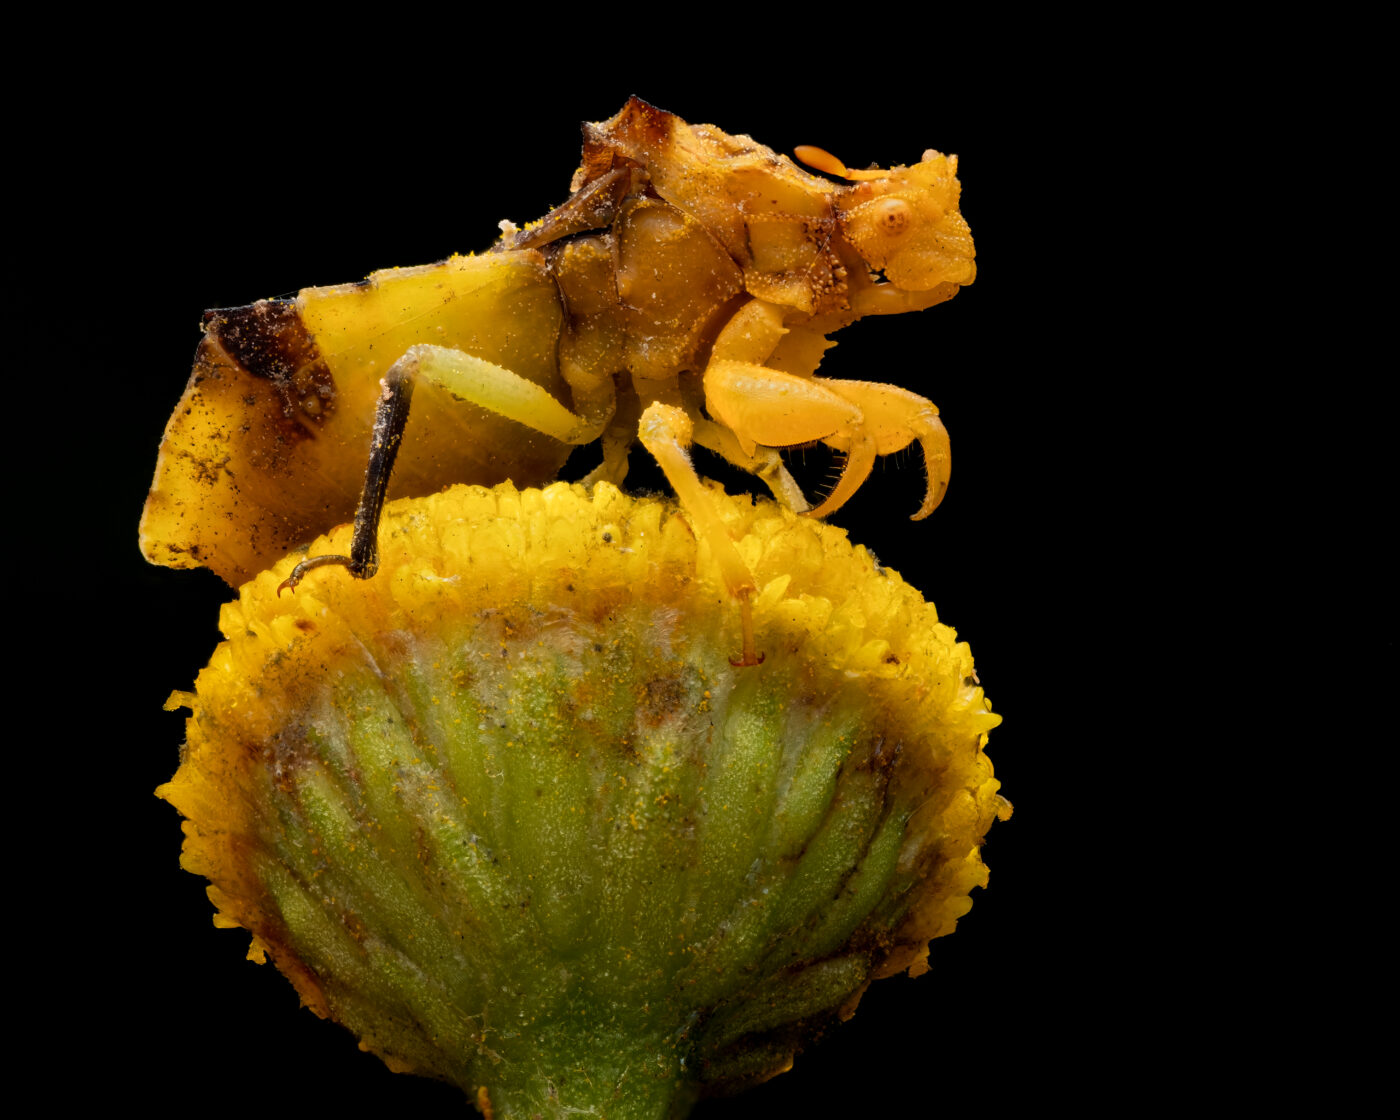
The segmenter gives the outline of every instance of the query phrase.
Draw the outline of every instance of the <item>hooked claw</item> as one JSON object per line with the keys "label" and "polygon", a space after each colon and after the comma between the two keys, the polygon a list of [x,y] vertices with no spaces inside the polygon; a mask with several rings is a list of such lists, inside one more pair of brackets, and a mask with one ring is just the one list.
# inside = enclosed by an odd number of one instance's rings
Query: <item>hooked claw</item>
{"label": "hooked claw", "polygon": [[323,555],[303,560],[296,565],[289,576],[278,585],[277,593],[279,598],[284,590],[291,590],[294,594],[296,588],[308,571],[318,567],[334,564],[345,567],[355,574],[355,565],[351,557],[340,555]]}
{"label": "hooked claw", "polygon": [[951,473],[951,448],[948,434],[937,413],[920,417],[913,427],[923,450],[927,477],[927,487],[925,499],[919,510],[911,516],[911,520],[920,520],[932,513],[941,502],[947,490]]}

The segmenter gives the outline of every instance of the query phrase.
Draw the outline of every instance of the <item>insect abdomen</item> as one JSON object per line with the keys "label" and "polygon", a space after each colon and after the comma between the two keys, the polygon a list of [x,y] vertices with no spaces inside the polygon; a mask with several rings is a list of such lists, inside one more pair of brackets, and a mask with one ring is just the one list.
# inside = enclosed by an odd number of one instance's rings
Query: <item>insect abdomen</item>
{"label": "insect abdomen", "polygon": [[[452,347],[507,367],[567,402],[569,393],[556,368],[561,315],[557,290],[538,252],[523,251],[476,257],[455,257],[434,265],[380,271],[359,284],[304,289],[294,301],[270,301],[210,314],[185,394],[167,427],[141,528],[142,551],[151,561],[175,567],[207,566],[235,586],[295,547],[355,515],[381,376],[410,346],[423,342]],[[427,494],[454,482],[538,484],[556,476],[570,448],[426,386],[417,397],[390,496]]]}

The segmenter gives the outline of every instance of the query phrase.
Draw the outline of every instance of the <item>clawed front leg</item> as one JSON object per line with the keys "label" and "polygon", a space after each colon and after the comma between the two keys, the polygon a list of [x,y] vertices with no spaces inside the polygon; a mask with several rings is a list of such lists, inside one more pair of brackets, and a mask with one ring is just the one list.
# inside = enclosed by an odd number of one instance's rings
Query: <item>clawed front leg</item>
{"label": "clawed front leg", "polygon": [[840,381],[801,377],[748,362],[722,360],[711,363],[704,376],[708,411],[733,431],[740,444],[752,449],[756,444],[781,447],[821,441],[848,455],[836,488],[808,515],[822,518],[840,508],[862,485],[870,473],[876,456],[894,453],[918,439],[924,451],[928,478],[925,500],[912,519],[925,518],[938,505],[946,491],[951,469],[950,443],[936,407],[926,399],[895,386],[870,382]]}
{"label": "clawed front leg", "polygon": [[356,578],[371,578],[378,566],[377,543],[378,529],[390,477],[407,420],[414,385],[420,380],[440,386],[459,398],[505,416],[566,443],[581,444],[596,438],[604,425],[591,424],[564,407],[539,385],[500,366],[454,349],[424,344],[412,347],[387,370],[378,402],[365,481],[355,518],[350,556],[328,555],[311,557],[299,563],[278,590],[294,589],[306,574],[315,568],[330,565],[343,566]]}
{"label": "clawed front leg", "polygon": [[931,514],[946,494],[951,471],[950,441],[936,406],[927,399],[896,386],[881,383],[814,379],[813,384],[835,393],[858,408],[861,419],[823,442],[848,454],[847,464],[837,487],[813,516],[822,516],[843,504],[867,477],[875,456],[895,453],[917,440],[923,449],[927,480],[924,502],[910,518],[917,521]]}
{"label": "clawed front leg", "polygon": [[[822,517],[840,508],[867,479],[877,455],[891,454],[918,440],[924,450],[928,476],[926,497],[913,519],[925,517],[940,503],[950,477],[951,457],[948,437],[933,402],[895,386],[879,383],[821,379],[765,366],[787,333],[777,308],[754,300],[738,312],[718,337],[703,378],[707,409],[718,422],[729,429],[743,454],[753,457],[760,446],[772,449],[822,441],[848,455],[836,488],[808,515]],[[820,352],[809,345],[807,349],[819,360]]]}

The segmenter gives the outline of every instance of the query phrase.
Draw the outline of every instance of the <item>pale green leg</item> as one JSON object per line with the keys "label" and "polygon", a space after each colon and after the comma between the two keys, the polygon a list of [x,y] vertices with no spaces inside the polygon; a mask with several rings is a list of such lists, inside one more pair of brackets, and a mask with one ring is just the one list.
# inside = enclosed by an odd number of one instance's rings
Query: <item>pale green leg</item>
{"label": "pale green leg", "polygon": [[601,434],[602,425],[589,423],[566,408],[539,385],[503,367],[455,349],[423,344],[410,348],[394,366],[403,368],[404,375],[439,386],[458,398],[494,412],[569,444],[589,443]]}

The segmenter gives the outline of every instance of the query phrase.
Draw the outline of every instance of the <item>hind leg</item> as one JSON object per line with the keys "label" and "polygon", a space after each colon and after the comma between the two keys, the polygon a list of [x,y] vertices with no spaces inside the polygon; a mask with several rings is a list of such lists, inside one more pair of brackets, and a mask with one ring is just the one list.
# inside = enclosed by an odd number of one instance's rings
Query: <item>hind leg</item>
{"label": "hind leg", "polygon": [[326,565],[343,566],[356,578],[370,578],[378,568],[377,533],[388,485],[409,412],[414,385],[421,380],[440,386],[458,398],[499,413],[566,443],[579,444],[597,438],[602,424],[591,423],[571,412],[540,386],[500,366],[454,349],[424,344],[413,346],[387,370],[378,402],[365,481],[356,514],[350,556],[325,555],[308,558],[297,565],[281,587],[294,589],[309,570]]}

